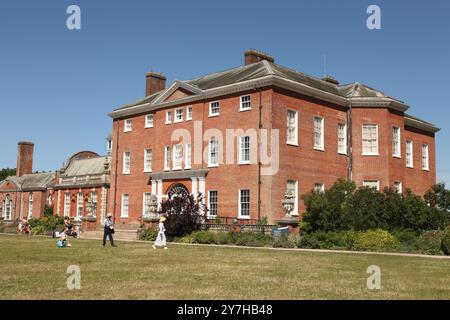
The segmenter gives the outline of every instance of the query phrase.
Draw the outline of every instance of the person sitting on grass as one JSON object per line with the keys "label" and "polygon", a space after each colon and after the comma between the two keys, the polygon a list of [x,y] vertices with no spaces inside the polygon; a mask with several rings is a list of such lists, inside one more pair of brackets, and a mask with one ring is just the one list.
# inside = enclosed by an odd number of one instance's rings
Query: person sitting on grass
{"label": "person sitting on grass", "polygon": [[67,247],[65,246],[70,246],[72,245],[68,244],[67,235],[65,232],[61,232],[60,235],[59,239],[57,243],[58,248]]}
{"label": "person sitting on grass", "polygon": [[159,225],[158,228],[158,234],[153,246],[152,245],[153,249],[156,249],[156,247],[163,247],[164,249],[168,249],[166,242],[165,229],[164,222],[166,219],[163,215],[160,219]]}

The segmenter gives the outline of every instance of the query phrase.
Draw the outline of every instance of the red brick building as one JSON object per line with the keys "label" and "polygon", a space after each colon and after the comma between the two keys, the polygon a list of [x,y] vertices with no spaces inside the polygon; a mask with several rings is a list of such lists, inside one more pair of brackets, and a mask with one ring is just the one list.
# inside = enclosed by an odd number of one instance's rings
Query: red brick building
{"label": "red brick building", "polygon": [[32,173],[34,144],[30,142],[18,142],[18,151],[16,172],[16,176],[7,177],[4,181],[0,182],[0,207],[1,217],[6,221],[13,221],[24,218],[38,218],[43,216],[45,205],[51,206],[53,202],[53,191],[52,186],[55,177],[55,173]]}
{"label": "red brick building", "polygon": [[303,206],[300,196],[314,189],[328,188],[339,178],[354,180],[359,186],[365,185],[378,188],[395,187],[401,192],[408,188],[421,195],[436,182],[435,134],[439,129],[427,122],[406,114],[409,107],[401,101],[360,83],[341,85],[333,78],[319,79],[276,64],[271,56],[252,50],[246,52],[243,66],[185,81],[175,81],[167,88],[163,74],[147,73],[146,98],[115,110],[109,115],[113,118],[111,187],[109,209],[116,221],[129,224],[140,223],[149,210],[150,195],[154,194],[161,201],[179,190],[203,195],[211,216],[232,217],[243,219],[259,219],[266,216],[271,223],[282,217],[281,201],[287,188],[295,192],[296,198],[295,215],[302,214]]}

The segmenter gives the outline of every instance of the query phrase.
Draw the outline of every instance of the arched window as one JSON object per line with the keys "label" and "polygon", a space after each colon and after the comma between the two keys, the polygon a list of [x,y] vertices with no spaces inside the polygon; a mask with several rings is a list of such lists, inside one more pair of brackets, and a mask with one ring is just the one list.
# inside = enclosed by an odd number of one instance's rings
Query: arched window
{"label": "arched window", "polygon": [[169,199],[173,197],[171,196],[188,196],[189,194],[189,190],[184,185],[180,183],[176,183],[171,186],[168,191],[168,197]]}
{"label": "arched window", "polygon": [[6,195],[5,199],[3,202],[3,216],[5,220],[11,220],[12,203],[9,197],[9,195]]}
{"label": "arched window", "polygon": [[30,193],[29,196],[29,200],[28,215],[28,219],[31,219],[33,216],[33,193]]}

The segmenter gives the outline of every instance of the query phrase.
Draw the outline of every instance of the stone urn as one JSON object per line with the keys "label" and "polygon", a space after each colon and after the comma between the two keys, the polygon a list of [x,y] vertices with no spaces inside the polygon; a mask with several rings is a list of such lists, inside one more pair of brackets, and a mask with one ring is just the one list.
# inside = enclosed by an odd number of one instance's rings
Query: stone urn
{"label": "stone urn", "polygon": [[282,208],[284,213],[285,213],[284,217],[279,220],[275,222],[282,227],[289,227],[289,232],[294,232],[297,227],[299,222],[298,222],[297,218],[293,217],[291,214],[294,208],[295,202],[295,196],[292,191],[286,191],[284,197],[282,201]]}
{"label": "stone urn", "polygon": [[150,209],[149,208],[150,213],[147,215],[143,216],[143,222],[155,222],[159,221],[160,216],[158,213],[158,200],[156,195],[152,194],[150,198],[150,205],[149,203]]}

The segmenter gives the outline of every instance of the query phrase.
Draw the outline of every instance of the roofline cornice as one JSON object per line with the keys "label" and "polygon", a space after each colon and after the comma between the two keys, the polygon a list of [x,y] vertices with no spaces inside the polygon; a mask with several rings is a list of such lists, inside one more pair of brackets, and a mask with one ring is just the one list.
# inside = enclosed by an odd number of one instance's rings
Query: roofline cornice
{"label": "roofline cornice", "polygon": [[405,115],[404,120],[405,125],[419,129],[429,132],[435,133],[441,130],[440,128],[436,127],[433,125],[422,120],[413,118],[407,115]]}
{"label": "roofline cornice", "polygon": [[389,108],[397,111],[404,112],[408,110],[409,106],[398,101],[390,98],[384,97],[355,97],[349,99],[353,107],[374,107]]}

